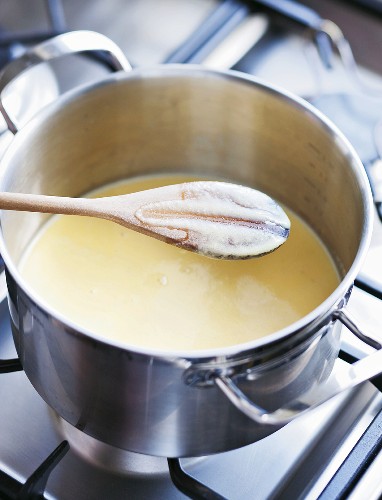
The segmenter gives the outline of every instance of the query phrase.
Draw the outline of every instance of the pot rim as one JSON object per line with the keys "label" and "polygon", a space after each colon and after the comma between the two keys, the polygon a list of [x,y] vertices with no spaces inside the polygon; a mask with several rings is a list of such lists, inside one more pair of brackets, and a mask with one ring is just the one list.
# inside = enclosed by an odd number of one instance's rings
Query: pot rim
{"label": "pot rim", "polygon": [[34,301],[39,307],[60,322],[70,328],[67,332],[91,341],[95,340],[111,347],[156,358],[168,359],[185,358],[194,361],[219,357],[235,357],[249,355],[252,351],[272,346],[293,336],[315,321],[326,316],[330,311],[347,293],[360,269],[371,241],[373,222],[373,210],[372,195],[368,179],[362,163],[354,148],[346,137],[330,119],[308,102],[289,91],[256,77],[232,70],[226,71],[207,69],[199,65],[161,64],[152,66],[134,69],[126,73],[122,71],[108,75],[97,82],[82,85],[66,93],[50,104],[29,121],[27,125],[17,133],[0,162],[1,172],[0,185],[7,179],[7,165],[11,160],[13,152],[33,128],[42,124],[46,118],[59,112],[60,108],[103,86],[120,82],[147,78],[178,77],[197,77],[202,78],[207,76],[230,79],[245,85],[255,86],[265,92],[271,93],[297,107],[300,111],[308,114],[325,128],[349,158],[359,185],[365,210],[365,218],[359,247],[353,263],[336,288],[321,304],[297,321],[269,335],[243,343],[224,347],[186,351],[182,350],[154,349],[136,346],[108,338],[81,327],[47,304],[44,299],[38,296],[20,274],[9,254],[3,237],[3,231],[0,229],[0,251],[7,269],[19,285]]}

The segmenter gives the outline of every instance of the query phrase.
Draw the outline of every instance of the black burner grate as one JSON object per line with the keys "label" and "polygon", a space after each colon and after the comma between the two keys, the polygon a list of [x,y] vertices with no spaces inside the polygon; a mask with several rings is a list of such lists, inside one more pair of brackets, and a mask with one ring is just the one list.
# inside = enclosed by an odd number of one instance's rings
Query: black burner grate
{"label": "black burner grate", "polygon": [[1,471],[0,472],[0,498],[6,500],[43,500],[45,488],[51,472],[69,450],[69,445],[67,441],[63,441],[44,461],[33,473],[27,480],[24,485],[18,481]]}
{"label": "black burner grate", "polygon": [[44,2],[47,15],[47,21],[48,27],[46,30],[18,32],[9,33],[5,31],[0,31],[0,68],[8,62],[20,54],[21,49],[26,46],[40,42],[66,31],[66,25],[63,7],[61,0],[41,0]]}
{"label": "black burner grate", "polygon": [[169,458],[168,462],[171,480],[178,489],[180,491],[193,500],[225,500],[225,498],[212,490],[185,472],[181,466],[179,459]]}
{"label": "black burner grate", "polygon": [[23,370],[20,360],[17,358],[13,359],[5,360],[0,360],[0,374],[4,373],[8,373]]}

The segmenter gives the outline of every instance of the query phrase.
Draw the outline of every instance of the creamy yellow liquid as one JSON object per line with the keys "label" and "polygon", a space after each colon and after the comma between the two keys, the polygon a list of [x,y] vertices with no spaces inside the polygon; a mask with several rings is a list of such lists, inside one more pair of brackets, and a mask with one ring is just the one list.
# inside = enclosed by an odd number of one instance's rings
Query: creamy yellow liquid
{"label": "creamy yellow liquid", "polygon": [[[274,252],[260,258],[241,261],[214,260],[169,245],[103,220],[76,216],[55,216],[39,233],[28,249],[20,265],[21,274],[46,303],[80,326],[102,336],[132,345],[160,349],[194,350],[228,346],[249,341],[267,335],[296,321],[311,311],[330,295],[339,283],[339,277],[331,258],[319,239],[300,218],[286,209],[291,221],[291,233],[286,243]],[[166,184],[185,182],[185,177],[143,177],[106,187],[91,196],[108,196],[143,190]]]}

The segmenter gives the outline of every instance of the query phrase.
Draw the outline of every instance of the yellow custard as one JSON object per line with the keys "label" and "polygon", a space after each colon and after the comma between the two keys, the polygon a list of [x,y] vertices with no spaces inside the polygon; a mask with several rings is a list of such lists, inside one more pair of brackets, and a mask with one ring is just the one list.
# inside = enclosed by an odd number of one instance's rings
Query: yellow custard
{"label": "yellow custard", "polygon": [[[267,335],[296,321],[311,311],[330,295],[339,283],[339,277],[334,264],[326,249],[312,230],[298,217],[286,209],[291,222],[291,232],[288,241],[273,253],[259,258],[240,261],[215,260],[183,250],[126,229],[114,223],[99,219],[75,216],[54,216],[39,232],[29,247],[19,266],[21,274],[40,297],[54,309],[78,325],[104,337],[131,345],[166,350],[195,350],[222,347],[246,342]],[[182,176],[153,176],[133,179],[107,186],[95,192],[90,196],[112,196],[190,180]]]}

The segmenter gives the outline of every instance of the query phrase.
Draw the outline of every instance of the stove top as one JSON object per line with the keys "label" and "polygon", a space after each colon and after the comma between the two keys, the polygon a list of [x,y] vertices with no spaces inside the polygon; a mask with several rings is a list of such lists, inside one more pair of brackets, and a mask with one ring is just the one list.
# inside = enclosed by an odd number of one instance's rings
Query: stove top
{"label": "stove top", "polygon": [[[59,419],[39,397],[22,371],[2,374],[0,378],[0,427],[2,434],[0,450],[0,498],[16,498],[20,487],[58,446],[57,459],[53,457],[50,475],[43,478],[38,498],[63,499],[135,498],[139,499],[222,498],[284,499],[289,498],[378,498],[382,491],[377,470],[382,460],[380,428],[382,417],[382,396],[377,388],[368,382],[304,415],[264,440],[243,448],[213,456],[180,460],[181,467],[208,489],[191,490],[173,483],[187,481],[179,471],[179,463],[164,458],[150,457],[122,451],[100,443],[78,431]],[[257,6],[255,2],[200,0],[137,0],[126,3],[119,0],[104,2],[97,0],[52,2],[34,1],[27,17],[23,15],[23,1],[4,1],[0,34],[5,33],[2,45],[12,57],[22,52],[25,39],[29,44],[55,32],[77,29],[90,29],[104,33],[119,45],[134,67],[163,62],[195,62],[222,69],[231,68],[250,73],[289,90],[313,102],[333,119],[354,144],[366,166],[378,161],[378,139],[375,125],[382,116],[382,76],[366,67],[359,67],[361,83],[355,81],[336,53],[329,69],[308,27],[289,18]],[[372,336],[381,338],[382,299],[382,226],[376,207],[376,213],[372,245],[349,302],[349,310]],[[83,70],[83,60],[69,65],[63,61],[44,71],[44,99],[48,102],[69,88],[102,77],[105,70],[94,64]],[[0,282],[0,359],[16,358],[5,297],[6,289],[3,275]],[[344,331],[342,344],[343,356],[336,363],[334,374],[343,369],[349,360],[367,355],[373,350]],[[343,93],[355,98],[367,115],[344,120],[341,99]],[[342,8],[345,27],[350,33],[352,26],[346,24],[351,17],[346,3],[334,2],[306,2],[311,6],[323,8],[326,15],[331,6],[337,19]],[[29,91],[36,94],[36,102],[41,103],[41,72],[28,81]],[[5,150],[12,138],[3,125],[0,129],[0,155]],[[363,84],[377,92],[370,96],[374,106],[365,105]],[[24,116],[20,109],[21,119],[27,120],[36,110],[37,104]],[[382,18],[372,17],[370,34],[376,23],[382,25]],[[18,40],[9,44],[9,35],[17,32]],[[47,4],[53,4],[54,12],[47,16]],[[36,498],[24,488],[24,498]],[[372,16],[362,12],[361,23]],[[70,450],[62,442],[69,440]],[[310,16],[311,24],[318,18]]]}
{"label": "stove top", "polygon": [[[0,378],[0,392],[3,403],[0,408],[0,427],[3,431],[0,455],[0,469],[23,484],[34,471],[66,438],[72,447],[49,476],[44,497],[50,499],[97,499],[102,498],[119,499],[127,497],[133,499],[186,498],[174,485],[170,479],[167,459],[147,456],[122,451],[98,442],[73,428],[57,417],[37,394],[23,372],[2,374]],[[359,439],[382,409],[382,395],[369,382],[346,394],[342,395],[301,417],[267,438],[252,445],[222,454],[194,459],[182,459],[181,464],[186,472],[225,498],[233,499],[252,498],[255,491],[257,499],[280,498],[318,498]],[[1,356],[11,358],[15,356],[5,301],[0,304]],[[376,299],[372,316],[376,326],[382,311],[382,306]],[[352,309],[362,303],[364,292],[356,292],[352,299]],[[345,476],[336,488],[347,488],[349,478]],[[339,361],[338,370],[342,369],[345,362]]]}

